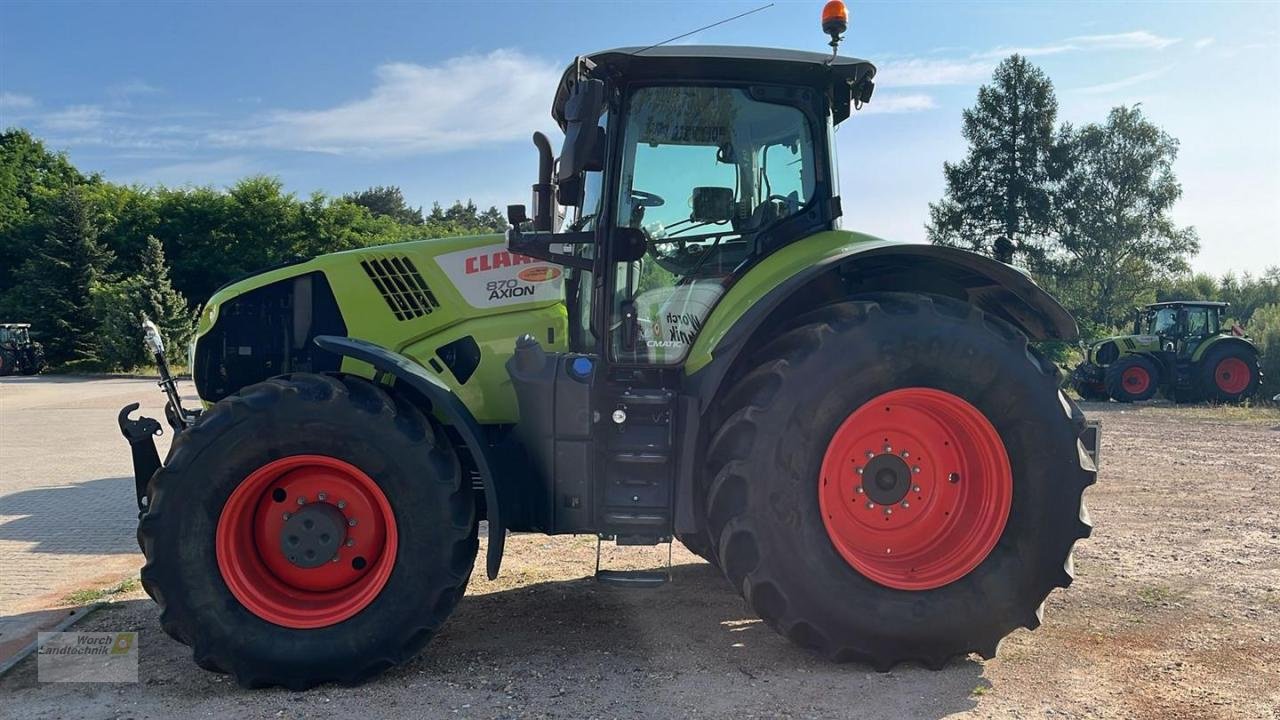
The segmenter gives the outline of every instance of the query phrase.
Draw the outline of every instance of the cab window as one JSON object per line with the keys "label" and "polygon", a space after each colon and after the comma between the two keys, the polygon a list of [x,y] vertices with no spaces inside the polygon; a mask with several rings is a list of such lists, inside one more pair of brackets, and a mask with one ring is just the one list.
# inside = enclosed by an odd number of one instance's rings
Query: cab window
{"label": "cab window", "polygon": [[641,230],[646,250],[640,261],[619,262],[615,268],[609,343],[614,359],[623,362],[670,364],[681,362],[725,288],[724,279],[752,253],[754,238],[783,220],[808,209],[816,189],[816,160],[809,119],[799,108],[757,100],[748,89],[733,87],[666,86],[640,88],[632,93],[622,140],[615,225]]}

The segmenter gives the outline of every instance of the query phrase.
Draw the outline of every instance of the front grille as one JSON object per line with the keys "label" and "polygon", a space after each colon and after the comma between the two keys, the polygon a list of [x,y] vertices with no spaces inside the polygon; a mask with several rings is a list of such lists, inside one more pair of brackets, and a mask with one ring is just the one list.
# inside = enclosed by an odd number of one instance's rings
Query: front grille
{"label": "front grille", "polygon": [[361,261],[361,265],[386,302],[389,308],[398,320],[410,320],[430,314],[440,304],[411,260],[403,256],[377,256],[367,258]]}

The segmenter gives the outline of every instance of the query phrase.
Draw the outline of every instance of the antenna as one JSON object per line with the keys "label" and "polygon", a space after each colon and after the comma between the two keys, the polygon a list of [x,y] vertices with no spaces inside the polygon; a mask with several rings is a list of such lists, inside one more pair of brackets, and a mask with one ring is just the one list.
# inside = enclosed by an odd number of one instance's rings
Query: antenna
{"label": "antenna", "polygon": [[632,54],[638,55],[649,50],[700,32],[764,10],[774,6],[775,3],[771,2],[762,6],[719,21],[687,32],[667,39],[660,42],[643,48]]}

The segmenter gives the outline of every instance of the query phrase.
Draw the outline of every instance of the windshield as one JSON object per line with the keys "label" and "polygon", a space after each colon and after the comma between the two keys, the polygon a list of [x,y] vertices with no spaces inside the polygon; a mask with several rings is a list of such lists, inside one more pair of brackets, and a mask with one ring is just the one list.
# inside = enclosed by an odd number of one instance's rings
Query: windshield
{"label": "windshield", "polygon": [[1173,308],[1163,308],[1158,310],[1147,312],[1142,332],[1148,335],[1169,335],[1177,326],[1177,310]]}
{"label": "windshield", "polygon": [[725,289],[722,280],[750,254],[754,236],[782,220],[807,210],[815,195],[817,161],[809,120],[799,108],[757,100],[748,89],[728,87],[667,86],[638,88],[630,97],[622,142],[615,225],[642,230],[647,250],[641,261],[620,263],[615,281],[613,349],[617,360],[669,364],[682,360],[707,314]]}

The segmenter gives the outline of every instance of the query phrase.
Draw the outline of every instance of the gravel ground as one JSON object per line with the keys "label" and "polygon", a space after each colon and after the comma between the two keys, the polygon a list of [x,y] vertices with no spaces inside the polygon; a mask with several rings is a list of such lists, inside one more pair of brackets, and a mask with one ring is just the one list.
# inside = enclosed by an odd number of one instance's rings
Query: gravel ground
{"label": "gravel ground", "polygon": [[[315,717],[576,717],[629,718],[709,717],[1008,718],[1239,718],[1280,720],[1280,425],[1280,411],[1094,404],[1085,411],[1104,422],[1104,462],[1099,484],[1087,493],[1096,533],[1078,547],[1075,585],[1048,598],[1044,625],[1036,632],[1017,631],[1004,642],[995,661],[960,658],[938,673],[907,665],[881,675],[862,665],[829,665],[788,644],[753,618],[716,570],[676,547],[672,584],[658,590],[618,590],[593,583],[594,539],[518,536],[510,539],[503,574],[496,583],[477,578],[446,628],[416,660],[358,688],[324,687],[305,693],[242,690],[226,677],[198,670],[186,649],[159,631],[154,605],[136,593],[90,616],[77,629],[140,631],[140,685],[40,685],[30,658],[0,681],[1,715],[11,718]],[[655,565],[666,557],[650,549],[610,549],[605,562],[614,565]]]}

